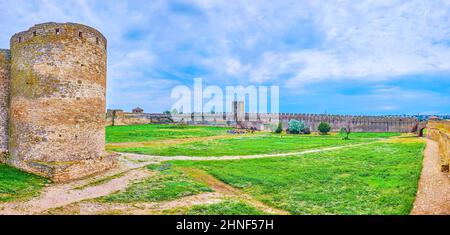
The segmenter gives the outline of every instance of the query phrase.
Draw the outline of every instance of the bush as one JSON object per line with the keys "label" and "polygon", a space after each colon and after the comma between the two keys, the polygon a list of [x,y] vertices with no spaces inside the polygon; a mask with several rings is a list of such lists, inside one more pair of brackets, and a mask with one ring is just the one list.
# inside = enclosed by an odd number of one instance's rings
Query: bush
{"label": "bush", "polygon": [[279,134],[282,133],[283,129],[282,128],[282,124],[283,123],[279,122],[277,127],[275,131],[275,133]]}
{"label": "bush", "polygon": [[303,121],[299,121],[295,119],[291,119],[288,125],[289,133],[295,134],[299,134],[303,132],[305,128],[305,123]]}
{"label": "bush", "polygon": [[326,122],[321,122],[318,127],[318,131],[322,134],[328,134],[326,133],[330,132],[331,128],[330,124]]}
{"label": "bush", "polygon": [[304,127],[303,134],[311,134],[311,130],[310,127],[306,127],[305,129]]}

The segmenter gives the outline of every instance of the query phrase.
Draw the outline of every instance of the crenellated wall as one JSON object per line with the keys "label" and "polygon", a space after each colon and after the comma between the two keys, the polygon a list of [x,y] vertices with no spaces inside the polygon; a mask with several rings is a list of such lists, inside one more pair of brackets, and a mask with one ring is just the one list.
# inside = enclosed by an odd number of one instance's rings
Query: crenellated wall
{"label": "crenellated wall", "polygon": [[112,126],[135,125],[141,124],[160,123],[172,123],[174,122],[171,117],[171,115],[159,114],[134,113],[125,112],[122,110],[107,110],[106,119],[106,126]]}
{"label": "crenellated wall", "polygon": [[170,115],[160,114],[139,114],[124,112],[121,110],[110,110],[107,114],[107,125],[128,125],[139,124],[162,123],[181,123],[193,125],[202,125],[225,126],[241,128],[254,128],[265,131],[269,131],[276,127],[279,121],[282,123],[283,129],[287,129],[290,120],[295,119],[304,121],[306,125],[310,127],[312,131],[316,131],[320,122],[326,122],[330,123],[333,131],[340,131],[341,127],[346,127],[348,122],[351,122],[352,131],[357,132],[397,132],[406,133],[415,132],[419,123],[418,119],[411,117],[389,116],[354,116],[332,115],[302,114],[281,113],[280,115],[264,114],[253,114],[245,113],[243,121],[235,120],[237,116],[232,113],[224,113],[217,114],[207,113],[197,116],[193,114]]}
{"label": "crenellated wall", "polygon": [[8,154],[8,139],[9,141],[8,129],[9,109],[8,111],[9,101],[9,91],[10,75],[9,77],[10,71],[10,51],[8,50],[0,49],[0,163],[5,162]]}
{"label": "crenellated wall", "polygon": [[429,120],[427,127],[427,138],[434,140],[438,143],[440,160],[441,166],[441,171],[447,173],[449,172],[450,158],[450,121],[445,121]]}

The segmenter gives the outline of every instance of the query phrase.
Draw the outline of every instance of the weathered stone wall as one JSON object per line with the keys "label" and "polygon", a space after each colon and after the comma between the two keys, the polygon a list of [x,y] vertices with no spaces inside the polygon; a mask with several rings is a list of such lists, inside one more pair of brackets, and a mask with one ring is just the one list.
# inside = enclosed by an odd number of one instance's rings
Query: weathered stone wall
{"label": "weathered stone wall", "polygon": [[236,115],[231,113],[219,114],[204,113],[203,115],[194,117],[193,114],[174,115],[176,116],[160,114],[139,114],[123,112],[122,110],[110,110],[107,114],[107,125],[112,125],[114,120],[114,125],[128,125],[139,124],[162,123],[182,123],[192,125],[202,125],[223,126],[245,128],[255,128],[259,130],[269,131],[277,127],[278,120],[282,123],[283,129],[287,129],[289,121],[292,119],[302,120],[310,127],[312,131],[316,131],[320,122],[326,122],[330,123],[333,131],[338,132],[342,127],[346,127],[348,121],[351,121],[352,131],[357,132],[397,132],[406,133],[415,132],[419,123],[418,118],[408,117],[396,117],[392,116],[388,117],[378,116],[353,116],[331,115],[301,114],[293,114],[283,113],[277,116],[269,114],[255,114],[256,119],[251,119],[249,113],[245,113],[242,121],[236,120]]}
{"label": "weathered stone wall", "polygon": [[124,112],[121,110],[108,110],[106,116],[106,125],[109,126],[135,125],[144,124],[152,124],[173,123],[171,116],[172,115],[158,114],[135,113]]}
{"label": "weathered stone wall", "polygon": [[14,35],[11,39],[11,51],[10,138],[9,144],[10,156],[7,163],[22,169],[51,178],[55,181],[65,181],[86,176],[106,169],[113,166],[115,162],[112,157],[108,157],[105,151],[105,121],[104,117],[106,102],[106,40],[102,34],[94,29],[83,25],[70,23],[61,24],[55,23],[47,23],[34,26],[28,30]]}
{"label": "weathered stone wall", "polygon": [[437,142],[439,147],[439,153],[441,165],[441,171],[447,173],[449,172],[450,158],[450,121],[439,121],[429,120],[427,127],[427,137]]}
{"label": "weathered stone wall", "polygon": [[10,60],[10,51],[6,50],[0,49],[0,163],[5,163],[8,152],[8,116],[9,110],[8,112],[9,96],[9,84],[10,80],[9,76]]}

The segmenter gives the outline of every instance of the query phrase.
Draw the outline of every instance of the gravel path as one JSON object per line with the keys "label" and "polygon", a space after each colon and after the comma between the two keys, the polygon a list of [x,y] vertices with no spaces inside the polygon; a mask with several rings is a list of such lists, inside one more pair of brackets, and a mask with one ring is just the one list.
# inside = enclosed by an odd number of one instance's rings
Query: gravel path
{"label": "gravel path", "polygon": [[416,200],[411,214],[414,215],[450,215],[450,180],[449,176],[440,172],[439,158],[438,151],[438,147],[437,142],[427,139],[427,146],[424,155],[423,168],[420,179]]}

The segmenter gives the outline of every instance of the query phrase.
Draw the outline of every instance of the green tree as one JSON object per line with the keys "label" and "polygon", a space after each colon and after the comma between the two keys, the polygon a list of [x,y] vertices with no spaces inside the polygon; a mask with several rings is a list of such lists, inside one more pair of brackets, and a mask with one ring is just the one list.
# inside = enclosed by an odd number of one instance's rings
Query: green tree
{"label": "green tree", "polygon": [[321,122],[318,127],[318,132],[319,130],[320,134],[328,134],[326,133],[330,132],[331,128],[330,124],[326,122]]}
{"label": "green tree", "polygon": [[282,124],[283,123],[279,122],[277,127],[275,131],[275,133],[281,134],[283,130],[282,129]]}
{"label": "green tree", "polygon": [[289,122],[288,127],[290,133],[295,134],[299,134],[303,132],[305,128],[305,124],[304,121],[300,121],[295,119],[291,119]]}

